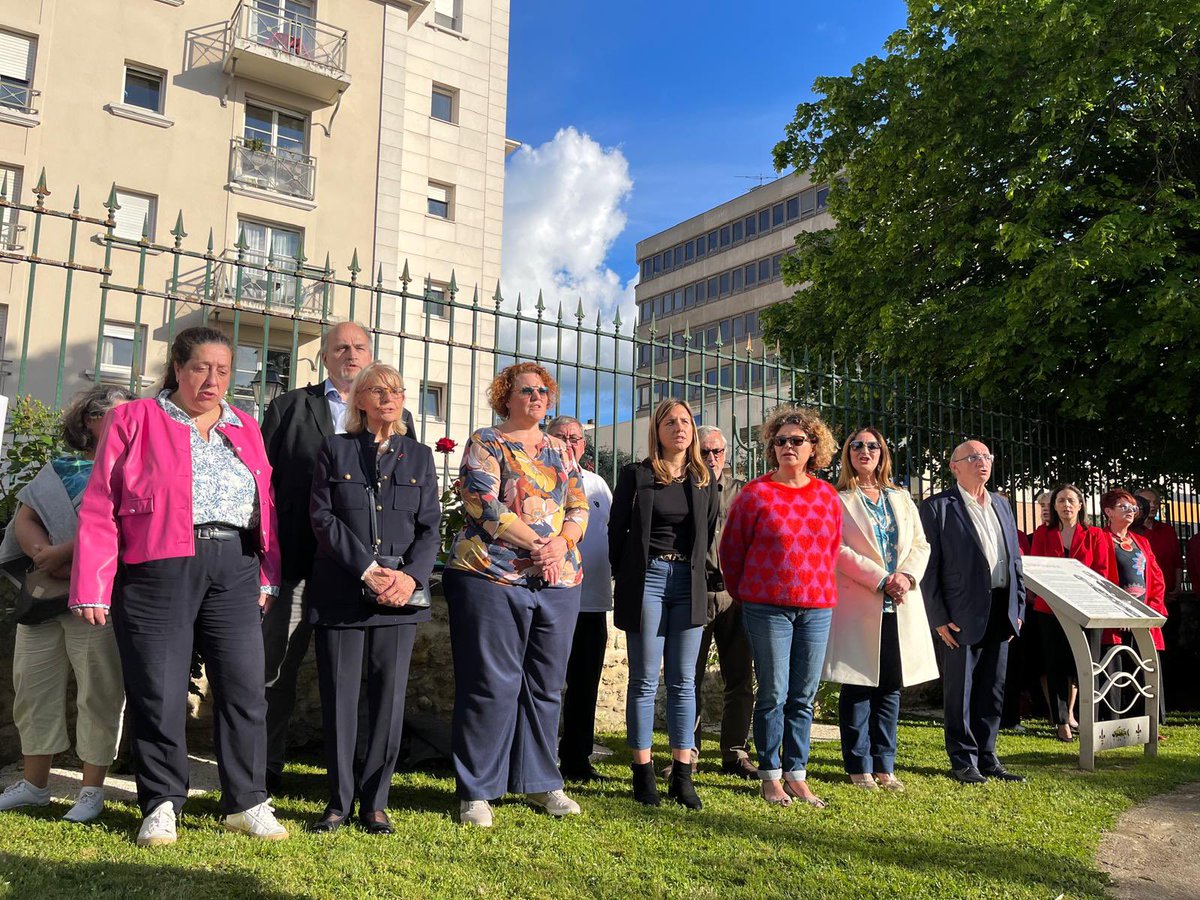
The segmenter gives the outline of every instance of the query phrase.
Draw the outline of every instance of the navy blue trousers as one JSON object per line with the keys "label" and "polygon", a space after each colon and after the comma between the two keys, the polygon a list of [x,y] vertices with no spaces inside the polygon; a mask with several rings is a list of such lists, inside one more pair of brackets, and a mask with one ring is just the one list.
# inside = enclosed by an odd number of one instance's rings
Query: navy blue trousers
{"label": "navy blue trousers", "polygon": [[1011,628],[1007,619],[1007,589],[995,589],[992,598],[992,613],[985,635],[979,643],[972,645],[961,644],[957,650],[942,646],[945,745],[953,770],[970,766],[988,768],[998,763],[995,748],[1004,703],[1006,674]]}
{"label": "navy blue trousers", "polygon": [[848,774],[894,773],[902,682],[897,614],[882,614],[881,619],[879,684],[875,686],[842,684],[839,697],[839,720],[841,745],[845,770]]}
{"label": "navy blue trousers", "polygon": [[532,793],[560,789],[564,783],[557,765],[556,743],[562,697],[580,599],[580,587],[533,589],[521,586],[505,585],[459,571],[447,571],[443,579],[448,608],[456,689],[452,729],[452,753],[457,779],[457,796],[463,800],[493,800],[509,792]]}

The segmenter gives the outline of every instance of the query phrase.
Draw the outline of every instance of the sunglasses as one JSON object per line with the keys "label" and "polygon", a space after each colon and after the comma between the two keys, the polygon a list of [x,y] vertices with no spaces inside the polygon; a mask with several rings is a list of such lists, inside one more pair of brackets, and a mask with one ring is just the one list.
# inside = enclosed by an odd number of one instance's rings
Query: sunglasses
{"label": "sunglasses", "polygon": [[719,456],[725,454],[725,448],[721,448],[719,449],[701,449],[699,453],[703,456]]}
{"label": "sunglasses", "polygon": [[775,436],[772,441],[773,445],[778,448],[782,448],[786,446],[790,446],[797,449],[806,443],[815,443],[815,439],[807,436]]}
{"label": "sunglasses", "polygon": [[1123,512],[1130,513],[1128,512],[1136,513],[1140,511],[1139,506],[1122,503],[1120,503],[1115,506],[1116,510]]}
{"label": "sunglasses", "polygon": [[527,397],[533,397],[536,393],[546,397],[549,393],[549,389],[544,386],[525,386],[518,389],[516,392]]}
{"label": "sunglasses", "polygon": [[878,441],[869,441],[855,440],[850,442],[849,446],[851,450],[857,452],[865,449],[870,452],[877,452],[881,450],[882,446]]}

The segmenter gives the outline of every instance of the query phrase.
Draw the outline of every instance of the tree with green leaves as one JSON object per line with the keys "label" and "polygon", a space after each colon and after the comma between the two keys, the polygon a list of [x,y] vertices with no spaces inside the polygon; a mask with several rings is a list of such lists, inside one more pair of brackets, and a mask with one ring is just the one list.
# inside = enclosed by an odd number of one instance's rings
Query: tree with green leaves
{"label": "tree with green leaves", "polygon": [[907,27],[888,38],[883,56],[868,58],[844,77],[822,77],[815,82],[816,100],[801,104],[773,156],[778,169],[812,170],[814,179],[835,183],[828,202],[837,228],[798,236],[795,254],[784,261],[784,277],[802,289],[763,317],[768,338],[788,349],[832,350],[844,358],[876,361],[910,376],[953,382],[989,398],[1042,403],[1091,432],[1154,436],[1164,444],[1186,434],[1191,460],[1200,408],[1200,1],[1016,0],[993,2],[910,0]]}

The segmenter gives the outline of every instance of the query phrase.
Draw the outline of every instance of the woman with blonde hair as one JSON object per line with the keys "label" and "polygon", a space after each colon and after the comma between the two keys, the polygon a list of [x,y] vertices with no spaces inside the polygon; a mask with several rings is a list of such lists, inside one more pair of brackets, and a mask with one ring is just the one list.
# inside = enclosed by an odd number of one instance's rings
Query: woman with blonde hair
{"label": "woman with blonde hair", "polygon": [[832,485],[814,476],[816,471],[829,465],[837,449],[830,430],[814,410],[784,405],[765,421],[760,433],[773,471],[746,484],[732,505],[720,541],[720,563],[728,592],[743,605],[744,624],[749,638],[758,683],[753,726],[763,800],[772,805],[789,806],[793,797],[819,809],[825,803],[812,792],[806,781],[813,708],[821,674],[833,607],[837,604],[835,573],[842,533],[842,506]]}
{"label": "woman with blonde hair", "polygon": [[696,660],[707,615],[707,585],[705,559],[715,530],[718,505],[709,468],[702,459],[692,411],[685,401],[668,398],[659,403],[650,419],[648,440],[649,456],[622,469],[615,491],[609,526],[609,555],[615,579],[614,599],[615,625],[627,633],[629,681],[626,705],[627,742],[633,752],[632,775],[635,800],[650,806],[660,805],[652,759],[654,704],[661,666],[666,671],[668,736],[673,760],[668,796],[691,810],[703,807],[692,783],[692,752],[694,748]]}
{"label": "woman with blonde hair", "polygon": [[901,688],[938,678],[938,670],[928,620],[919,586],[929,558],[929,549],[913,498],[892,482],[892,457],[881,431],[869,425],[857,431],[843,447],[837,487],[843,510],[842,536],[837,565],[838,604],[833,611],[823,679],[842,683],[839,699],[839,723],[844,767],[854,784],[865,789],[904,790],[894,773]]}
{"label": "woman with blonde hair", "polygon": [[[378,362],[362,369],[352,383],[347,403],[346,432],[327,437],[316,460],[309,514],[318,545],[309,586],[309,619],[314,628],[330,799],[321,820],[310,827],[316,833],[332,833],[348,820],[357,797],[359,825],[370,834],[392,834],[386,808],[401,739],[406,689],[417,624],[431,618],[426,590],[440,544],[440,495],[432,451],[408,436],[402,418],[406,390],[398,370]],[[356,765],[356,747],[360,739],[359,703],[364,663],[367,675],[365,734],[360,735],[366,753]]]}

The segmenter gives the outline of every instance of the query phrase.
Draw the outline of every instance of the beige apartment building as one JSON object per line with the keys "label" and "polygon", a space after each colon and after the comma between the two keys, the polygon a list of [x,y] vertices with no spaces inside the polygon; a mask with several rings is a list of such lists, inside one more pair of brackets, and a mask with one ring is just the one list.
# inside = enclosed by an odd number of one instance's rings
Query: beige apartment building
{"label": "beige apartment building", "polygon": [[635,293],[638,310],[637,337],[649,342],[652,327],[661,346],[638,345],[636,363],[636,415],[632,430],[637,456],[645,452],[645,422],[654,405],[665,396],[687,397],[701,423],[714,424],[727,431],[736,422],[739,432],[759,423],[778,387],[772,368],[718,357],[733,353],[758,359],[763,351],[759,315],[764,308],[792,296],[794,288],[784,285],[780,276],[781,259],[793,248],[797,233],[832,228],[835,222],[825,208],[829,186],[812,182],[807,173],[787,174],[637,243],[636,250],[641,275]]}
{"label": "beige apartment building", "polygon": [[[430,440],[488,415],[480,397],[471,395],[465,359],[448,357],[450,338],[489,347],[495,322],[456,317],[441,302],[453,275],[466,300],[476,285],[489,295],[500,276],[505,155],[516,146],[505,136],[509,11],[505,0],[0,0],[0,176],[8,201],[34,205],[39,172],[46,171],[46,208],[69,212],[77,185],[82,215],[104,219],[110,188],[116,189],[115,235],[128,243],[110,249],[110,281],[175,294],[175,300],[104,290],[100,273],[78,269],[68,293],[64,268],[31,264],[33,233],[40,219],[38,258],[66,260],[71,221],[0,207],[0,392],[14,394],[23,353],[26,391],[45,399],[70,394],[95,380],[136,381],[147,390],[160,373],[170,330],[207,320],[237,338],[237,402],[257,410],[253,384],[268,366],[287,389],[316,381],[321,321],[350,316],[351,290],[317,282],[328,255],[337,278],[346,279],[356,253],[360,282],[398,290],[406,262],[415,292],[431,290],[427,298],[369,306],[369,293],[357,291],[355,318],[414,339],[382,339],[378,356],[401,367],[408,382],[408,403]],[[103,228],[80,224],[75,261],[85,266],[104,266]],[[211,229],[214,263],[184,257],[177,278],[170,246],[179,211],[187,233],[183,247],[203,252]],[[136,247],[143,234],[153,247],[144,256]],[[262,268],[232,266],[238,255]],[[472,360],[490,373],[490,359]]]}

